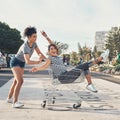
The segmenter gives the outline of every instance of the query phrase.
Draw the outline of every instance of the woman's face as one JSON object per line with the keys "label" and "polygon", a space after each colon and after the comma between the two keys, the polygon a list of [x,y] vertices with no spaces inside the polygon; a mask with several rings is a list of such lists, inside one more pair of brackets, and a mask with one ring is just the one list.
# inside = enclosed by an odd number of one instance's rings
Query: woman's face
{"label": "woman's face", "polygon": [[58,55],[57,52],[57,48],[56,50],[54,46],[51,46],[49,52],[50,55],[53,56],[57,56]]}
{"label": "woman's face", "polygon": [[32,43],[36,42],[37,36],[37,35],[38,34],[34,33],[32,35],[28,37],[29,41]]}

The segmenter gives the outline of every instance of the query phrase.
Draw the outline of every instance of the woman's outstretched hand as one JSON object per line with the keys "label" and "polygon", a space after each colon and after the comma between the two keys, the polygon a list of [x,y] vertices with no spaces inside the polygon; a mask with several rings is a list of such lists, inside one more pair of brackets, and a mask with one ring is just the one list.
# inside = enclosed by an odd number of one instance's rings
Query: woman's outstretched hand
{"label": "woman's outstretched hand", "polygon": [[37,72],[38,70],[38,68],[37,67],[33,67],[29,72]]}
{"label": "woman's outstretched hand", "polygon": [[47,37],[47,35],[45,31],[41,31],[41,33],[46,39]]}
{"label": "woman's outstretched hand", "polygon": [[49,44],[53,44],[52,40],[48,37],[45,31],[41,31],[41,34],[48,40]]}

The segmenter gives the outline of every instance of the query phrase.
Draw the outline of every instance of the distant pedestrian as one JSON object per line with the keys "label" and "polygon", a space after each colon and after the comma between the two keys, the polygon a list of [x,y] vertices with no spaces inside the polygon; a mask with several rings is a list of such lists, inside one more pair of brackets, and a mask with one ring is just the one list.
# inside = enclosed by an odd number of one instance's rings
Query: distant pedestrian
{"label": "distant pedestrian", "polygon": [[83,62],[83,58],[82,60],[81,56],[78,64],[82,64]]}
{"label": "distant pedestrian", "polygon": [[7,68],[11,67],[10,66],[10,64],[11,56],[10,58],[8,54],[7,53],[6,60],[7,64]]}
{"label": "distant pedestrian", "polygon": [[70,63],[70,59],[67,55],[66,60],[67,65],[71,64]]}
{"label": "distant pedestrian", "polygon": [[66,60],[66,58],[64,54],[63,56],[63,64],[65,64]]}

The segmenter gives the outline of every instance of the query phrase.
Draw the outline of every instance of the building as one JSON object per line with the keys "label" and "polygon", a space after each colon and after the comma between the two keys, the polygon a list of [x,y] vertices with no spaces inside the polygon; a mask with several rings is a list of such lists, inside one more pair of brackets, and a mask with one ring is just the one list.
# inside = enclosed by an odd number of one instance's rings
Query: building
{"label": "building", "polygon": [[105,45],[106,35],[108,32],[109,31],[97,31],[95,34],[95,45],[97,49],[97,51],[101,51],[101,52],[105,49]]}

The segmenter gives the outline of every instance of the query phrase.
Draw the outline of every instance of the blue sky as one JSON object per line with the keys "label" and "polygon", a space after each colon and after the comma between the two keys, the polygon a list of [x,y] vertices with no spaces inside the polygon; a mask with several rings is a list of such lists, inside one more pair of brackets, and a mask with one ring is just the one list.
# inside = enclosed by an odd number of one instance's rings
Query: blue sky
{"label": "blue sky", "polygon": [[109,28],[116,26],[120,26],[120,0],[0,0],[0,21],[5,22],[12,28],[17,28],[20,32],[21,30],[21,35],[26,27],[29,26],[34,26],[37,28],[38,34],[38,39],[37,41],[40,48],[43,53],[46,53],[47,49],[47,41],[41,36],[39,31],[41,30],[45,30],[48,34],[51,39],[69,44],[69,50],[66,52],[76,51],[78,50],[77,45],[78,41],[82,47],[86,43],[88,47],[92,47],[94,46],[95,32],[98,31],[106,31],[111,29]]}

